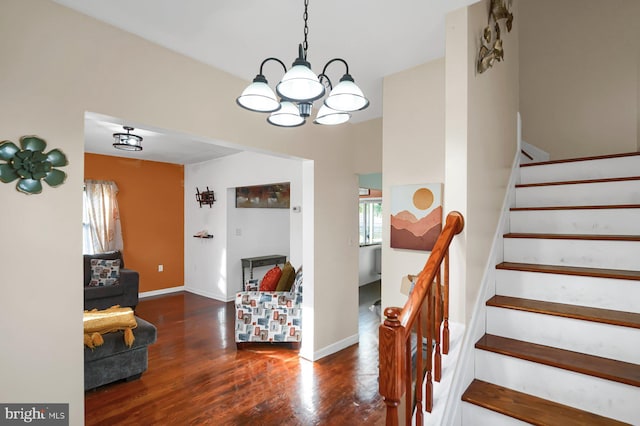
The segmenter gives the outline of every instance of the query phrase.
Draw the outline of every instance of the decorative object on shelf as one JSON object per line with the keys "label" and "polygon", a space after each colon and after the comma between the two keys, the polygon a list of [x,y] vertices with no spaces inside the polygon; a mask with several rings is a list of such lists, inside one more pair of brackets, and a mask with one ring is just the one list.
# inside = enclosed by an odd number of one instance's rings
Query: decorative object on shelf
{"label": "decorative object on shelf", "polygon": [[288,209],[290,206],[290,182],[279,183],[255,186],[239,187],[236,188],[236,208],[284,208]]}
{"label": "decorative object on shelf", "polygon": [[45,154],[46,144],[45,140],[35,136],[21,136],[20,141],[20,148],[12,142],[7,140],[0,142],[0,159],[7,162],[0,165],[0,182],[9,183],[18,179],[16,186],[17,190],[26,194],[37,194],[42,192],[42,179],[50,186],[55,187],[62,185],[66,179],[66,173],[55,168],[66,166],[68,161],[64,153],[58,149],[54,149]]}
{"label": "decorative object on shelf", "polygon": [[[325,85],[329,88],[330,92],[317,113],[314,123],[325,125],[341,124],[349,120],[352,112],[365,109],[369,104],[362,91],[354,82],[353,78],[349,73],[349,67],[346,61],[340,58],[334,58],[327,62],[320,75],[316,76],[307,60],[308,40],[308,0],[304,0],[304,42],[298,46],[298,56],[288,71],[282,61],[273,57],[267,58],[261,63],[259,73],[236,101],[239,106],[254,112],[271,113],[267,120],[270,124],[283,127],[296,127],[305,124],[306,118],[310,116],[313,102],[323,97],[326,93]],[[269,86],[267,80],[263,74],[263,66],[270,61],[275,61],[283,67],[285,73],[281,81],[275,87],[280,100]],[[341,62],[347,69],[335,88],[326,73],[327,69],[333,62]]]}
{"label": "decorative object on shelf", "polygon": [[391,213],[390,248],[431,251],[442,229],[442,183],[429,184],[392,186],[391,191]]}
{"label": "decorative object on shelf", "polygon": [[[494,62],[503,60],[504,54],[502,43],[499,21],[506,19],[505,25],[509,33],[511,31],[513,22],[513,15],[507,8],[506,0],[491,0],[488,26],[483,30],[482,45],[479,51],[477,62],[477,72],[482,73],[493,66]],[[495,31],[495,39],[493,36],[493,32],[491,23],[492,19],[494,23],[493,28]]]}
{"label": "decorative object on shelf", "polygon": [[213,235],[209,234],[208,231],[204,230],[197,232],[194,236],[195,238],[212,239],[213,237]]}
{"label": "decorative object on shelf", "polygon": [[141,136],[135,134],[129,133],[135,128],[127,126],[123,126],[124,130],[126,130],[126,133],[113,133],[114,141],[113,146],[117,149],[128,151],[142,151],[143,149],[141,143],[143,139]]}
{"label": "decorative object on shelf", "polygon": [[209,189],[207,185],[206,190],[207,191],[200,192],[198,188],[196,188],[197,193],[196,194],[196,199],[199,204],[201,209],[203,204],[207,205],[211,208],[213,203],[216,201],[214,193],[214,191]]}

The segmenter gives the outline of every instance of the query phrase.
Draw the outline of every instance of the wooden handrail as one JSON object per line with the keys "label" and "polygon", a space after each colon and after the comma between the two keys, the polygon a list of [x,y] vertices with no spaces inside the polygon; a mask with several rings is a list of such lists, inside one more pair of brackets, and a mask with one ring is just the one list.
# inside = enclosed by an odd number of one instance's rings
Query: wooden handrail
{"label": "wooden handrail", "polygon": [[[437,382],[441,378],[441,345],[443,354],[448,354],[449,346],[448,312],[449,300],[449,266],[448,251],[453,237],[464,229],[464,218],[459,212],[453,211],[447,215],[445,225],[424,267],[418,276],[417,281],[403,308],[389,307],[384,310],[385,319],[379,328],[379,391],[387,405],[386,422],[387,426],[395,426],[399,424],[399,408],[404,394],[405,408],[405,423],[410,426],[415,396],[416,424],[422,424],[422,415],[423,403],[426,411],[431,412],[433,403],[432,382],[434,375]],[[413,386],[413,371],[412,334],[415,334],[416,350],[416,361],[415,386]],[[423,366],[423,355],[424,341],[426,337],[426,358]],[[444,282],[441,282],[441,272],[444,261]],[[423,384],[425,389],[423,402]]]}

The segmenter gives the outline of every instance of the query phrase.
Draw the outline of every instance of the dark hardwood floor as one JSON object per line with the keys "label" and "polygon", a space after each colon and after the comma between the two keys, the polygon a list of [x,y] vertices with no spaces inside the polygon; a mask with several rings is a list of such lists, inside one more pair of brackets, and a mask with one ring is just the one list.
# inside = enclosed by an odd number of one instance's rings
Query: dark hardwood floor
{"label": "dark hardwood floor", "polygon": [[361,287],[360,326],[360,343],[313,363],[298,357],[297,351],[269,345],[257,345],[237,352],[234,340],[234,304],[220,302],[186,292],[142,300],[136,311],[137,315],[155,324],[158,330],[158,341],[149,347],[149,367],[139,380],[110,384],[85,393],[85,425],[196,425],[205,424],[228,425],[384,425],[384,404],[378,392],[378,333],[379,317],[368,308],[376,298],[375,284]]}

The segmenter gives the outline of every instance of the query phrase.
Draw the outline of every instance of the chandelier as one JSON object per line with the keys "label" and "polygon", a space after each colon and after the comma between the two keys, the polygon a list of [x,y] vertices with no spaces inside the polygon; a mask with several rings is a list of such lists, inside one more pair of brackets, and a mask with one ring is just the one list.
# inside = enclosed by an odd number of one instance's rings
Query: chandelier
{"label": "chandelier", "polygon": [[113,146],[117,149],[128,151],[142,151],[142,147],[141,143],[143,139],[142,137],[129,132],[135,129],[133,127],[123,126],[124,130],[126,130],[126,133],[113,133],[114,141]]}
{"label": "chandelier", "polygon": [[[298,56],[288,71],[281,60],[270,56],[261,63],[259,72],[251,83],[236,100],[239,106],[254,112],[271,113],[267,119],[270,124],[283,127],[295,127],[303,125],[311,114],[313,102],[322,98],[326,92],[325,85],[330,91],[317,113],[314,123],[325,125],[341,124],[349,120],[352,112],[367,108],[369,103],[349,72],[349,67],[346,61],[340,58],[334,58],[327,62],[320,75],[316,76],[307,60],[308,40],[308,0],[304,1],[304,42],[298,46]],[[269,86],[263,72],[263,67],[269,61],[275,61],[283,67],[285,74],[276,86],[276,94]],[[334,88],[326,73],[328,66],[336,62],[342,63],[346,69],[345,73]]]}

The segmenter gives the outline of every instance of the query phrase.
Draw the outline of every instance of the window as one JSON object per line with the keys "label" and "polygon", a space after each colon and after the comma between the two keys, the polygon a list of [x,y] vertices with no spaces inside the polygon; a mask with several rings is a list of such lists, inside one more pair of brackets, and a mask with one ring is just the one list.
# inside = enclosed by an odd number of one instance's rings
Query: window
{"label": "window", "polygon": [[361,200],[359,204],[359,245],[368,245],[382,243],[382,201],[379,199],[369,199],[367,200]]}
{"label": "window", "polygon": [[85,185],[83,197],[83,254],[94,254],[123,249],[122,237],[118,206],[116,196],[118,189],[114,181],[103,181],[85,180]]}

